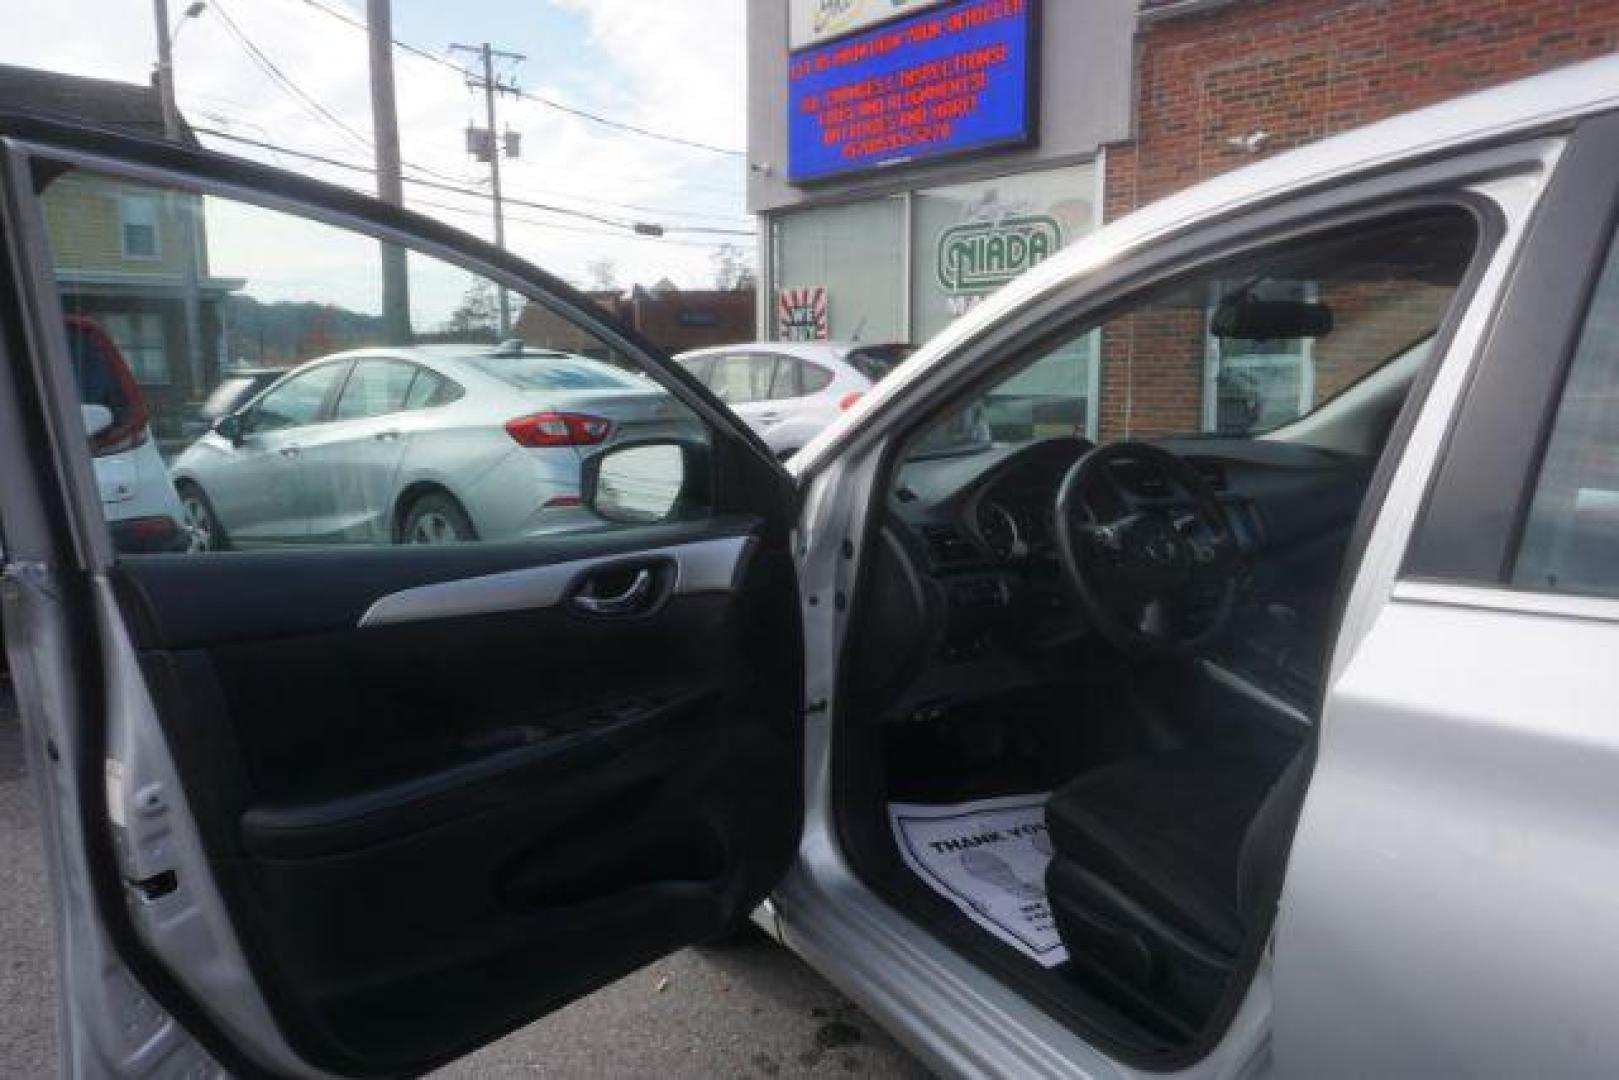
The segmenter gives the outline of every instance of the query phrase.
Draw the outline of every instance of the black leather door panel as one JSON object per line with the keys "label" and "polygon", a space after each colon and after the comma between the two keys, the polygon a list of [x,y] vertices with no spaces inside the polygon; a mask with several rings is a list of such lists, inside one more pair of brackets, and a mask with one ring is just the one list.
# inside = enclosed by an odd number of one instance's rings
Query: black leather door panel
{"label": "black leather door panel", "polygon": [[[794,578],[786,551],[759,543],[750,520],[618,532],[525,551],[504,547],[304,554],[292,565],[277,555],[232,555],[193,561],[127,560],[119,585],[160,710],[242,942],[282,1026],[301,1054],[335,1072],[418,1071],[687,942],[713,934],[771,887],[792,854],[800,809],[799,645]],[[567,603],[578,574],[640,558],[658,559],[666,591],[643,614],[598,618]],[[400,617],[367,621],[367,613],[384,606]],[[208,588],[195,593],[198,565]]]}

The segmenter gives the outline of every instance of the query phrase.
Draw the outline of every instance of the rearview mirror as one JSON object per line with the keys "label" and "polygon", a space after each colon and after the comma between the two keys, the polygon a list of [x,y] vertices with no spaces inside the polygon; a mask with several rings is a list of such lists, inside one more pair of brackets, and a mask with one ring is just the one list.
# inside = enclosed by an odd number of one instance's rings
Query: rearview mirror
{"label": "rearview mirror", "polygon": [[246,424],[241,414],[232,413],[221,417],[214,425],[213,429],[215,433],[237,446],[241,445],[246,433]]}
{"label": "rearview mirror", "polygon": [[1211,322],[1211,330],[1215,337],[1252,340],[1275,340],[1317,338],[1328,336],[1335,322],[1330,308],[1318,302],[1286,300],[1259,300],[1244,293],[1224,298],[1217,306]]}
{"label": "rearview mirror", "polygon": [[617,445],[585,462],[581,479],[581,498],[584,505],[606,520],[617,523],[652,523],[678,518],[687,507],[704,504],[703,489],[706,479],[706,445],[680,440],[655,440]]}
{"label": "rearview mirror", "polygon": [[110,408],[99,404],[81,404],[81,412],[85,428],[89,437],[93,439],[104,432],[112,426],[115,418]]}

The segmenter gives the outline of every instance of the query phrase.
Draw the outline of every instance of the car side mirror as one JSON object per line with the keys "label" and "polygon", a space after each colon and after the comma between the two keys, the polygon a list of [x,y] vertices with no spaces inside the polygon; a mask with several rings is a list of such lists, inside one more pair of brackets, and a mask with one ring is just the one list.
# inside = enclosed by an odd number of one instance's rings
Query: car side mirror
{"label": "car side mirror", "polygon": [[235,446],[241,446],[246,436],[248,428],[244,417],[237,413],[231,413],[220,418],[215,424],[213,430],[221,437],[229,441]]}
{"label": "car side mirror", "polygon": [[676,439],[659,439],[615,445],[587,460],[581,469],[581,503],[610,523],[648,524],[681,518],[688,510],[707,508],[708,448],[704,443]]}
{"label": "car side mirror", "polygon": [[85,428],[89,437],[93,439],[112,427],[115,419],[111,409],[106,406],[98,404],[81,404],[81,412]]}

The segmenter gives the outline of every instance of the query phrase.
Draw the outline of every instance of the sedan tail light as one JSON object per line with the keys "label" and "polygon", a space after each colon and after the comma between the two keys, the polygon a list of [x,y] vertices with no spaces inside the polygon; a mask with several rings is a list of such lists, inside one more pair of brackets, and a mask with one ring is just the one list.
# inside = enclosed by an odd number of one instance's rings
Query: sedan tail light
{"label": "sedan tail light", "polygon": [[863,392],[855,391],[844,395],[839,401],[838,406],[840,411],[847,411],[863,397]]}
{"label": "sedan tail light", "polygon": [[506,423],[505,430],[519,445],[531,448],[596,445],[602,443],[608,436],[612,427],[611,422],[605,418],[584,414],[548,411],[517,418]]}

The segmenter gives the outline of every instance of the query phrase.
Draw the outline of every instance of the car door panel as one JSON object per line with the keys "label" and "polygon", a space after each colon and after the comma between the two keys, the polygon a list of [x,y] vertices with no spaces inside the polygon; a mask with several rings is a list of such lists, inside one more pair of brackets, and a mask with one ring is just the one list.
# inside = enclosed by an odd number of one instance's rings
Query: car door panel
{"label": "car door panel", "polygon": [[205,491],[233,543],[248,546],[301,542],[307,536],[307,525],[300,512],[301,494],[300,429],[285,431],[248,433],[240,446],[225,451],[229,456],[221,470],[226,481],[207,484]]}
{"label": "car door panel", "polygon": [[[63,933],[65,1016],[83,1070],[121,1074],[157,1052],[177,1067],[215,1060],[236,1074],[399,1076],[438,1066],[674,949],[708,938],[746,915],[782,876],[797,846],[802,804],[802,640],[788,534],[794,511],[791,481],[712,398],[562,282],[453,230],[295,176],[193,150],[32,120],[14,122],[53,147],[37,171],[1,117],[0,344],[15,363],[0,367],[0,408],[19,401],[35,438],[0,430],[6,460],[27,463],[28,486],[8,485],[6,557],[35,567],[26,612],[6,589],[12,660],[50,686],[86,689],[25,702],[32,740],[61,749],[63,768],[43,789],[64,857],[73,902],[84,904],[101,938]],[[678,446],[679,478],[664,510],[581,506],[577,530],[509,544],[306,546],[160,557],[117,554],[106,540],[72,389],[50,373],[63,367],[62,320],[38,203],[41,187],[74,167],[115,180],[126,163],[147,186],[161,184],[249,204],[255,213],[301,214],[359,251],[404,242],[550,308],[624,362],[641,366],[695,422]],[[268,452],[309,437],[307,423],[248,437]],[[163,1032],[112,1021],[126,999]],[[265,483],[236,484],[263,499]]]}
{"label": "car door panel", "polygon": [[[780,791],[798,765],[792,677],[779,650],[749,646],[794,631],[762,617],[793,584],[785,556],[759,546],[756,521],[736,519],[553,545],[538,562],[533,547],[348,552],[272,590],[264,585],[297,555],[236,555],[207,559],[197,603],[171,603],[198,580],[167,559],[125,560],[119,583],[170,739],[190,761],[187,794],[214,825],[206,843],[228,901],[243,911],[243,940],[295,1045],[327,1068],[416,1068],[440,1046],[464,1046],[724,925],[739,894],[760,895],[791,854]],[[613,575],[648,565],[666,577],[665,593],[650,613],[621,620],[589,616],[569,602],[594,573]],[[589,941],[613,940],[612,959],[593,960]],[[525,574],[541,585],[513,598],[512,579]]]}

